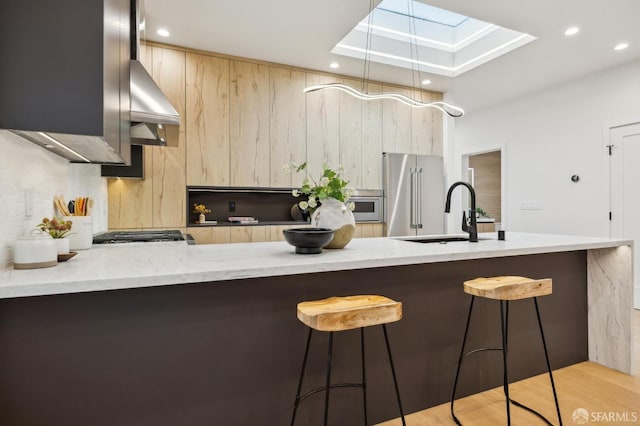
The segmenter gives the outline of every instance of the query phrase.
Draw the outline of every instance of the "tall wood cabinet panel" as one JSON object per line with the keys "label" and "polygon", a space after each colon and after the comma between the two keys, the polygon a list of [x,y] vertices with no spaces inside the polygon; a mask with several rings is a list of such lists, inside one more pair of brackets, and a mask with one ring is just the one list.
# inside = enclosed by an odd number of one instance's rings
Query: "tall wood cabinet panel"
{"label": "tall wood cabinet panel", "polygon": [[175,227],[184,226],[185,222],[186,184],[185,169],[186,165],[185,130],[185,52],[171,49],[153,47],[153,78],[182,117],[179,134],[179,147],[156,147],[152,150],[153,154],[153,165],[152,169],[153,183],[153,227]]}
{"label": "tall wood cabinet panel", "polygon": [[267,187],[269,183],[269,66],[239,61],[231,61],[230,69],[230,186],[252,186]]}
{"label": "tall wood cabinet panel", "polygon": [[[339,132],[340,157],[339,162],[344,168],[343,178],[349,182],[349,186],[355,188],[363,188],[362,183],[362,156],[363,152],[362,139],[362,121],[363,101],[348,94],[340,91],[339,93],[339,108],[340,112],[339,123]],[[349,79],[342,79],[339,82],[361,90],[362,86],[361,81]]]}
{"label": "tall wood cabinet panel", "polygon": [[[435,108],[412,108],[412,152],[417,154],[426,155],[442,155],[442,139],[437,139],[437,135],[442,133],[436,130],[436,122],[442,123],[442,112]],[[441,100],[441,96],[431,92],[423,91],[413,91],[414,98],[423,102],[428,102]]]}
{"label": "tall wood cabinet panel", "polygon": [[[153,210],[151,180],[145,180],[123,179],[110,178],[107,179],[108,197],[108,225],[110,229],[141,228],[151,228],[153,225]],[[151,167],[151,160],[149,155],[145,155],[145,167]]]}
{"label": "tall wood cabinet panel", "polygon": [[[412,153],[411,127],[412,115],[412,108],[395,100],[382,100],[383,110],[383,148],[384,152]],[[389,86],[383,85],[383,91],[386,93],[398,93],[408,96],[412,95],[411,91],[393,86]]]}
{"label": "tall wood cabinet panel", "polygon": [[[146,176],[144,180],[107,178],[108,202],[108,229],[141,229],[153,227],[153,189],[152,184],[153,180],[152,173],[152,147],[144,146],[144,168]],[[151,75],[153,67],[153,48],[141,44],[139,52],[139,60]]]}
{"label": "tall wood cabinet panel", "polygon": [[[339,139],[340,135],[339,90],[322,90],[306,94],[307,131],[306,135],[308,172],[309,176],[316,180],[321,176],[323,164],[334,168],[340,163],[340,150]],[[337,81],[334,77],[310,73],[306,73],[306,86],[328,83],[333,83]]]}
{"label": "tall wood cabinet panel", "polygon": [[[382,102],[378,101],[362,101],[362,108],[362,184],[361,189],[382,189],[382,163],[383,141],[382,131],[383,125],[383,111]],[[383,87],[378,84],[368,83],[368,89],[370,93],[380,93]]]}
{"label": "tall wood cabinet panel", "polygon": [[198,54],[186,53],[186,117],[182,117],[186,125],[186,179],[188,185],[228,186],[230,182],[230,173],[229,164],[230,160],[229,99],[229,60]]}
{"label": "tall wood cabinet panel", "polygon": [[283,166],[290,163],[302,164],[306,158],[306,130],[305,95],[303,91],[305,87],[305,72],[276,67],[270,67],[269,75],[270,83],[270,105],[269,109],[270,119],[270,134],[269,138],[270,152],[270,187],[299,187],[304,179],[304,173],[285,173]]}

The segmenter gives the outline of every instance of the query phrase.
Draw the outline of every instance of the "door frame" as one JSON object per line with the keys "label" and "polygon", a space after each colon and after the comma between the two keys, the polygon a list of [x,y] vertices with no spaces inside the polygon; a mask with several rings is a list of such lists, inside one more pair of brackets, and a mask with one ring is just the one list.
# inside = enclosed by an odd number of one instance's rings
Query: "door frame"
{"label": "door frame", "polygon": [[[604,188],[603,200],[607,200],[608,204],[608,211],[612,212],[612,193],[611,189],[612,181],[612,168],[611,159],[607,152],[607,148],[611,143],[611,132],[613,129],[636,124],[640,124],[640,116],[628,116],[607,121],[603,126],[602,132],[602,136],[604,152],[603,158],[606,175],[607,183]],[[608,219],[608,234],[609,238],[612,238],[612,221]]]}
{"label": "door frame", "polygon": [[[603,157],[605,162],[604,169],[607,175],[607,183],[604,187],[605,195],[604,199],[608,201],[609,212],[613,211],[612,200],[612,165],[611,156],[608,155],[607,148],[611,143],[611,133],[613,129],[640,124],[640,116],[627,116],[629,117],[620,118],[608,121],[604,124],[602,137],[603,143],[604,153]],[[640,283],[633,282],[633,309],[640,309]],[[609,238],[613,238],[613,224],[611,220],[608,220],[608,230]],[[632,270],[640,266],[634,264]],[[640,250],[640,243],[638,246],[633,248]],[[635,282],[635,272],[632,278]]]}
{"label": "door frame", "polygon": [[488,153],[491,152],[500,151],[501,173],[501,221],[500,219],[501,229],[506,229],[508,213],[506,208],[507,204],[507,173],[506,150],[507,149],[505,144],[497,144],[493,145],[487,145],[481,148],[477,147],[467,150],[460,151],[460,163],[461,167],[460,174],[461,180],[467,181],[467,173],[469,161],[469,156]]}

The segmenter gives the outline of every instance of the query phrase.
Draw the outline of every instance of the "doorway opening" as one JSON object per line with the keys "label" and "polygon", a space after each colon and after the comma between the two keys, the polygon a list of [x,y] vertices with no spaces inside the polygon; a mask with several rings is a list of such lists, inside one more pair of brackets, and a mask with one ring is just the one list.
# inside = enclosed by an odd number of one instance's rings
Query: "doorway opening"
{"label": "doorway opening", "polygon": [[474,187],[476,194],[476,205],[478,216],[478,232],[492,232],[504,228],[505,221],[504,200],[504,190],[503,149],[498,148],[479,152],[469,153],[462,156],[462,176]]}

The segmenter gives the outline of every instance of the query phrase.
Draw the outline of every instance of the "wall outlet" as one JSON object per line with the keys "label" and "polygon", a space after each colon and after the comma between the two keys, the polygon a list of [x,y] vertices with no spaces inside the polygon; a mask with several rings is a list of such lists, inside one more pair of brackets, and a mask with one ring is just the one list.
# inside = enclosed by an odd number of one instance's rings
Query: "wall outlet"
{"label": "wall outlet", "polygon": [[542,204],[540,200],[527,200],[525,201],[521,201],[520,206],[520,210],[542,210]]}

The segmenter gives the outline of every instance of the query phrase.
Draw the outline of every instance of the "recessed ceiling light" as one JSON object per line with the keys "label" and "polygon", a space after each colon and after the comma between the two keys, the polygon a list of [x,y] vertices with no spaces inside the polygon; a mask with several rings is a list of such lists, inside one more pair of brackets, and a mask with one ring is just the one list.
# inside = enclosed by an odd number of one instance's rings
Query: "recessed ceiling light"
{"label": "recessed ceiling light", "polygon": [[169,31],[163,28],[161,28],[156,31],[158,35],[162,36],[163,37],[168,37],[170,35]]}
{"label": "recessed ceiling light", "polygon": [[627,43],[618,43],[614,48],[614,50],[618,51],[623,50],[629,47],[629,44]]}
{"label": "recessed ceiling light", "polygon": [[50,144],[46,144],[45,147],[45,148],[50,149],[54,149],[55,147],[55,146]]}
{"label": "recessed ceiling light", "polygon": [[576,34],[579,32],[579,28],[577,27],[569,27],[564,33],[565,36],[571,36]]}
{"label": "recessed ceiling light", "polygon": [[335,62],[330,63],[330,68],[335,69],[339,68],[339,63]]}
{"label": "recessed ceiling light", "polygon": [[427,85],[431,84],[431,80],[427,79],[424,80],[420,83],[423,85]]}

